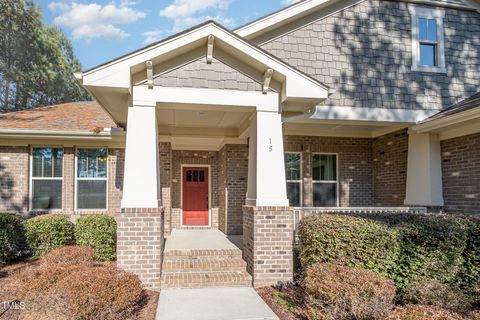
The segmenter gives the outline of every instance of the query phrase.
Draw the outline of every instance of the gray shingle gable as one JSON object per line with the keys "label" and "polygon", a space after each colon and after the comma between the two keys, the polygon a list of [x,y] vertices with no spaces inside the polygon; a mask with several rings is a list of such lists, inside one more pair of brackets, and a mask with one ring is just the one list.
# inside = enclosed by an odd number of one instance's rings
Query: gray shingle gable
{"label": "gray shingle gable", "polygon": [[444,21],[447,74],[440,74],[411,71],[411,22],[407,3],[397,1],[367,0],[322,19],[289,32],[262,45],[261,47],[322,82],[338,90],[325,104],[343,106],[418,109],[442,109],[478,91],[480,84],[480,15],[472,11],[445,8],[446,13]]}

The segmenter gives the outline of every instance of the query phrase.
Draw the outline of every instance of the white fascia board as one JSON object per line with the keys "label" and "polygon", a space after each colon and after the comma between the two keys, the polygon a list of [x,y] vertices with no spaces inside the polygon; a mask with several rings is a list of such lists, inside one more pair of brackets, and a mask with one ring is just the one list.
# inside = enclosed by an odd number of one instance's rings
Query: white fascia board
{"label": "white fascia board", "polygon": [[260,32],[271,29],[273,27],[279,24],[283,24],[298,16],[304,16],[316,9],[319,5],[325,4],[329,2],[334,2],[331,0],[305,0],[297,3],[284,9],[267,16],[235,30],[234,32],[243,37],[247,38],[255,35]]}
{"label": "white fascia board", "polygon": [[436,110],[420,110],[398,109],[374,108],[345,107],[341,106],[329,106],[323,105],[321,106],[316,106],[315,111],[309,118],[313,120],[317,119],[322,120],[337,120],[360,121],[390,122],[397,123],[416,123],[425,119],[439,112]]}
{"label": "white fascia board", "polygon": [[448,116],[418,124],[412,127],[412,130],[419,133],[427,133],[435,130],[439,130],[443,128],[463,122],[472,120],[473,119],[480,118],[480,108],[476,108]]}
{"label": "white fascia board", "polygon": [[0,129],[0,137],[4,138],[15,139],[23,139],[27,138],[38,139],[71,140],[86,140],[84,139],[93,140],[101,140],[106,141],[119,139],[123,139],[125,135],[125,131],[105,131],[97,133],[89,131],[72,131],[50,130],[17,129]]}
{"label": "white fascia board", "polygon": [[248,58],[264,66],[272,69],[285,77],[287,82],[285,96],[293,98],[320,99],[324,99],[328,97],[328,87],[295,69],[280,60],[257,48],[246,41],[224,29],[219,27],[212,22],[191,31],[168,40],[157,45],[138,52],[124,58],[119,59],[111,63],[88,72],[84,73],[82,78],[84,86],[117,87],[126,88],[130,88],[131,83],[131,68],[166,54],[171,53],[181,48],[200,41],[206,40],[208,36],[212,35],[222,41],[227,45],[233,47]]}

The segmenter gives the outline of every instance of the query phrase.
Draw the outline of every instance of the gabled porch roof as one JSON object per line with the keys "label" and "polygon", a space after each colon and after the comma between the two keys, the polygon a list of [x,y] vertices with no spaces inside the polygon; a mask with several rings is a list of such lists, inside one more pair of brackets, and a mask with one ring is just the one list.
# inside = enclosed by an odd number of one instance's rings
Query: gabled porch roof
{"label": "gabled porch roof", "polygon": [[128,102],[133,91],[133,87],[144,84],[147,80],[147,71],[146,62],[153,64],[153,78],[189,63],[201,57],[210,55],[260,83],[264,83],[267,70],[273,70],[267,87],[279,93],[281,101],[284,105],[292,104],[299,105],[315,105],[327,98],[329,89],[326,85],[305,74],[212,21],[205,23],[159,42],[89,70],[77,75],[87,89],[117,122],[125,124]]}

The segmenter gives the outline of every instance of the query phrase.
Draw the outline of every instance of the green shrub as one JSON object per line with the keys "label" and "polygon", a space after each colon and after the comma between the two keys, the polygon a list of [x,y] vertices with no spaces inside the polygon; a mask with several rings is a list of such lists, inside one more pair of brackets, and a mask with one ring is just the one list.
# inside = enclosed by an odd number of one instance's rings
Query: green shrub
{"label": "green shrub", "polygon": [[467,247],[469,227],[468,221],[457,216],[442,214],[419,214],[397,213],[383,213],[379,214],[367,214],[361,215],[362,218],[381,223],[390,229],[397,230],[399,235],[401,251],[394,271],[391,277],[401,292],[411,281],[434,280],[442,283],[454,285],[459,271],[465,260],[465,251]]}
{"label": "green shrub", "polygon": [[116,245],[116,222],[114,218],[110,216],[98,214],[99,215],[91,215],[82,217],[77,220],[75,233],[77,245],[90,246],[94,249],[97,260],[104,261],[110,261],[115,259],[116,255],[115,251]]}
{"label": "green shrub", "polygon": [[399,252],[398,236],[397,232],[380,223],[352,216],[330,215],[325,214],[307,217],[302,220],[299,227],[300,249],[300,258],[303,269],[317,263],[335,263],[351,267],[362,268],[377,272],[384,275],[390,274],[398,258]]}
{"label": "green shrub", "polygon": [[330,319],[334,320],[351,319],[363,320],[378,319],[383,319],[386,315],[393,307],[393,301],[395,297],[395,286],[390,280],[375,273],[364,269],[351,268],[339,265],[319,263],[310,267],[306,272],[306,276],[302,284],[305,290],[306,296],[306,314],[309,319]]}
{"label": "green shrub", "polygon": [[468,229],[466,246],[463,255],[464,262],[457,276],[455,283],[457,284],[471,295],[477,300],[477,304],[480,304],[480,286],[480,219],[478,218],[471,217],[467,219],[469,227]]}
{"label": "green shrub", "polygon": [[70,222],[68,216],[57,214],[46,214],[48,215],[43,215],[32,218],[26,221],[24,225],[26,233],[26,237],[27,243],[34,257],[35,256],[39,256],[51,250],[66,245],[74,244],[74,224]]}
{"label": "green shrub", "polygon": [[434,281],[423,281],[419,282],[411,282],[404,292],[402,303],[405,304],[417,304],[437,307],[459,313],[467,313],[472,307],[470,299],[460,290]]}
{"label": "green shrub", "polygon": [[4,213],[0,213],[0,265],[8,263],[14,260],[20,256],[21,250],[19,243],[23,237],[23,233],[22,218],[16,214]]}

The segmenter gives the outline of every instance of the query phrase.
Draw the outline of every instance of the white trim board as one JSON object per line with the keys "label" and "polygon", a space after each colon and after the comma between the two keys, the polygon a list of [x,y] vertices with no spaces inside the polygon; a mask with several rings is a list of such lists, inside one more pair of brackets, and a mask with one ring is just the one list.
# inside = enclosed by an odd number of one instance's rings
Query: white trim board
{"label": "white trim board", "polygon": [[439,112],[439,110],[421,110],[399,109],[373,108],[345,107],[341,106],[316,106],[315,109],[307,119],[312,120],[338,120],[361,121],[368,121],[394,123],[417,123]]}

